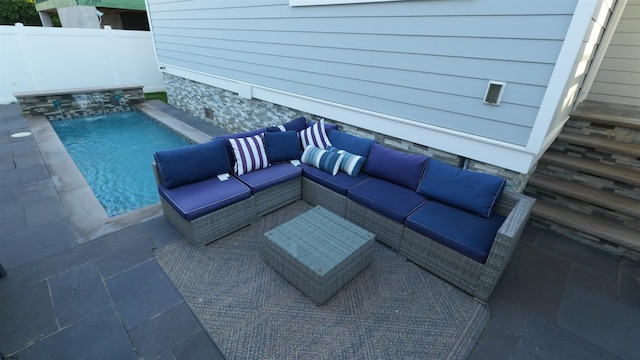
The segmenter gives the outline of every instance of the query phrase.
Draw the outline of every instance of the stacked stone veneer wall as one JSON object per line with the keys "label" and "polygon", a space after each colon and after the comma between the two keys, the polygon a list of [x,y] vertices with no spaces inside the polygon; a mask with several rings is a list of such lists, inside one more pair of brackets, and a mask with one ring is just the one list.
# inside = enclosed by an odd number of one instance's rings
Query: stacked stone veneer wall
{"label": "stacked stone veneer wall", "polygon": [[97,89],[82,89],[19,93],[14,94],[18,100],[23,113],[27,116],[45,116],[50,120],[55,120],[84,117],[128,111],[132,111],[132,105],[144,102],[144,94],[141,86],[131,86],[133,87]]}
{"label": "stacked stone veneer wall", "polygon": [[[167,94],[170,104],[194,115],[207,120],[231,132],[237,132],[246,131],[260,127],[277,125],[303,115],[308,119],[318,121],[321,117],[257,99],[249,99],[241,97],[232,92],[201,83],[164,73]],[[526,185],[530,174],[522,174],[492,165],[470,159],[467,161],[458,155],[427,147],[383,134],[374,132],[342,123],[337,119],[331,119],[325,118],[325,121],[337,124],[341,130],[354,135],[374,139],[378,142],[394,148],[410,152],[425,154],[456,166],[465,164],[470,170],[502,176],[508,180],[508,188],[521,192]]]}

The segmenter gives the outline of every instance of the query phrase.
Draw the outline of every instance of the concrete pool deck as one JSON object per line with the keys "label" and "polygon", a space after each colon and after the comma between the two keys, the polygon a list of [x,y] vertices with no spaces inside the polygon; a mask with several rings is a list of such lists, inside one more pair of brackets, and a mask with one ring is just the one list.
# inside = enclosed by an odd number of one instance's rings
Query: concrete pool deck
{"label": "concrete pool deck", "polygon": [[[161,215],[137,222],[116,232],[82,243],[74,232],[69,215],[55,186],[56,180],[45,163],[43,151],[33,137],[11,138],[11,134],[33,130],[17,105],[0,105],[0,261],[9,275],[0,282],[0,353],[16,359],[76,359],[99,358],[130,359],[222,359],[213,339],[209,337],[152,255],[152,249],[182,240],[181,236]],[[616,257],[529,225],[488,304],[493,314],[469,359],[638,359],[640,345],[640,264]],[[219,135],[223,130],[161,102],[152,101],[146,104],[212,136]]]}

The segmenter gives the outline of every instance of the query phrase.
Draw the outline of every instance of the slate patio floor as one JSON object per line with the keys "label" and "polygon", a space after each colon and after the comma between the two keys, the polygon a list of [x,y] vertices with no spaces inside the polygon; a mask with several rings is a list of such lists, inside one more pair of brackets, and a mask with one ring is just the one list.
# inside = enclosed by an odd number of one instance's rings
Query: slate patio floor
{"label": "slate patio floor", "polygon": [[[0,105],[0,261],[9,275],[0,280],[0,352],[10,359],[220,359],[224,358],[153,257],[152,249],[178,240],[182,237],[161,215],[83,244],[75,236],[64,206],[57,192],[34,137],[12,138],[11,134],[30,130],[26,119],[22,116],[18,105]],[[529,225],[507,269],[488,303],[493,314],[469,359],[640,359],[640,264],[613,256]],[[151,105],[209,134],[222,130],[159,101],[150,101]]]}

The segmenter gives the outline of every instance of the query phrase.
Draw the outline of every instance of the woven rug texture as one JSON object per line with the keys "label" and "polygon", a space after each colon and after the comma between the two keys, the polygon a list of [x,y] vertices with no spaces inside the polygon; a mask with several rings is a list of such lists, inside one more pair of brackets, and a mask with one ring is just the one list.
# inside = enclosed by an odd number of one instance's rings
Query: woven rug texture
{"label": "woven rug texture", "polygon": [[473,348],[489,317],[489,309],[461,291],[408,261],[389,248],[377,242],[374,247],[372,264],[324,304],[318,306],[289,283],[266,264],[262,256],[265,232],[312,208],[307,202],[298,201],[261,218],[253,224],[214,242],[197,252],[186,240],[155,250],[155,257],[226,358],[232,359],[465,359]]}

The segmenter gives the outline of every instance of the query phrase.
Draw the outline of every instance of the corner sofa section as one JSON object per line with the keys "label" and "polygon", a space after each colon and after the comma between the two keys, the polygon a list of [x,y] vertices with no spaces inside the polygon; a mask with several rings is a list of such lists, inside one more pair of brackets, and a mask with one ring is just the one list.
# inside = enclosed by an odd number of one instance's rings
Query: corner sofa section
{"label": "corner sofa section", "polygon": [[251,189],[235,177],[227,177],[223,175],[230,173],[231,167],[227,154],[225,142],[221,139],[206,143],[154,153],[154,162],[153,167],[163,213],[167,218],[190,243],[199,248],[212,241],[252,223],[256,218],[255,198],[252,194]]}
{"label": "corner sofa section", "polygon": [[252,222],[259,217],[299,199],[321,206],[374,233],[377,239],[411,261],[483,301],[487,300],[510,258],[528,219],[534,199],[505,189],[505,180],[499,177],[460,169],[424,155],[407,153],[389,148],[374,141],[344,133],[331,124],[309,123],[302,117],[279,126],[219,137],[208,143],[179,149],[156,152],[154,167],[163,209],[168,220],[196,247],[200,247]]}

